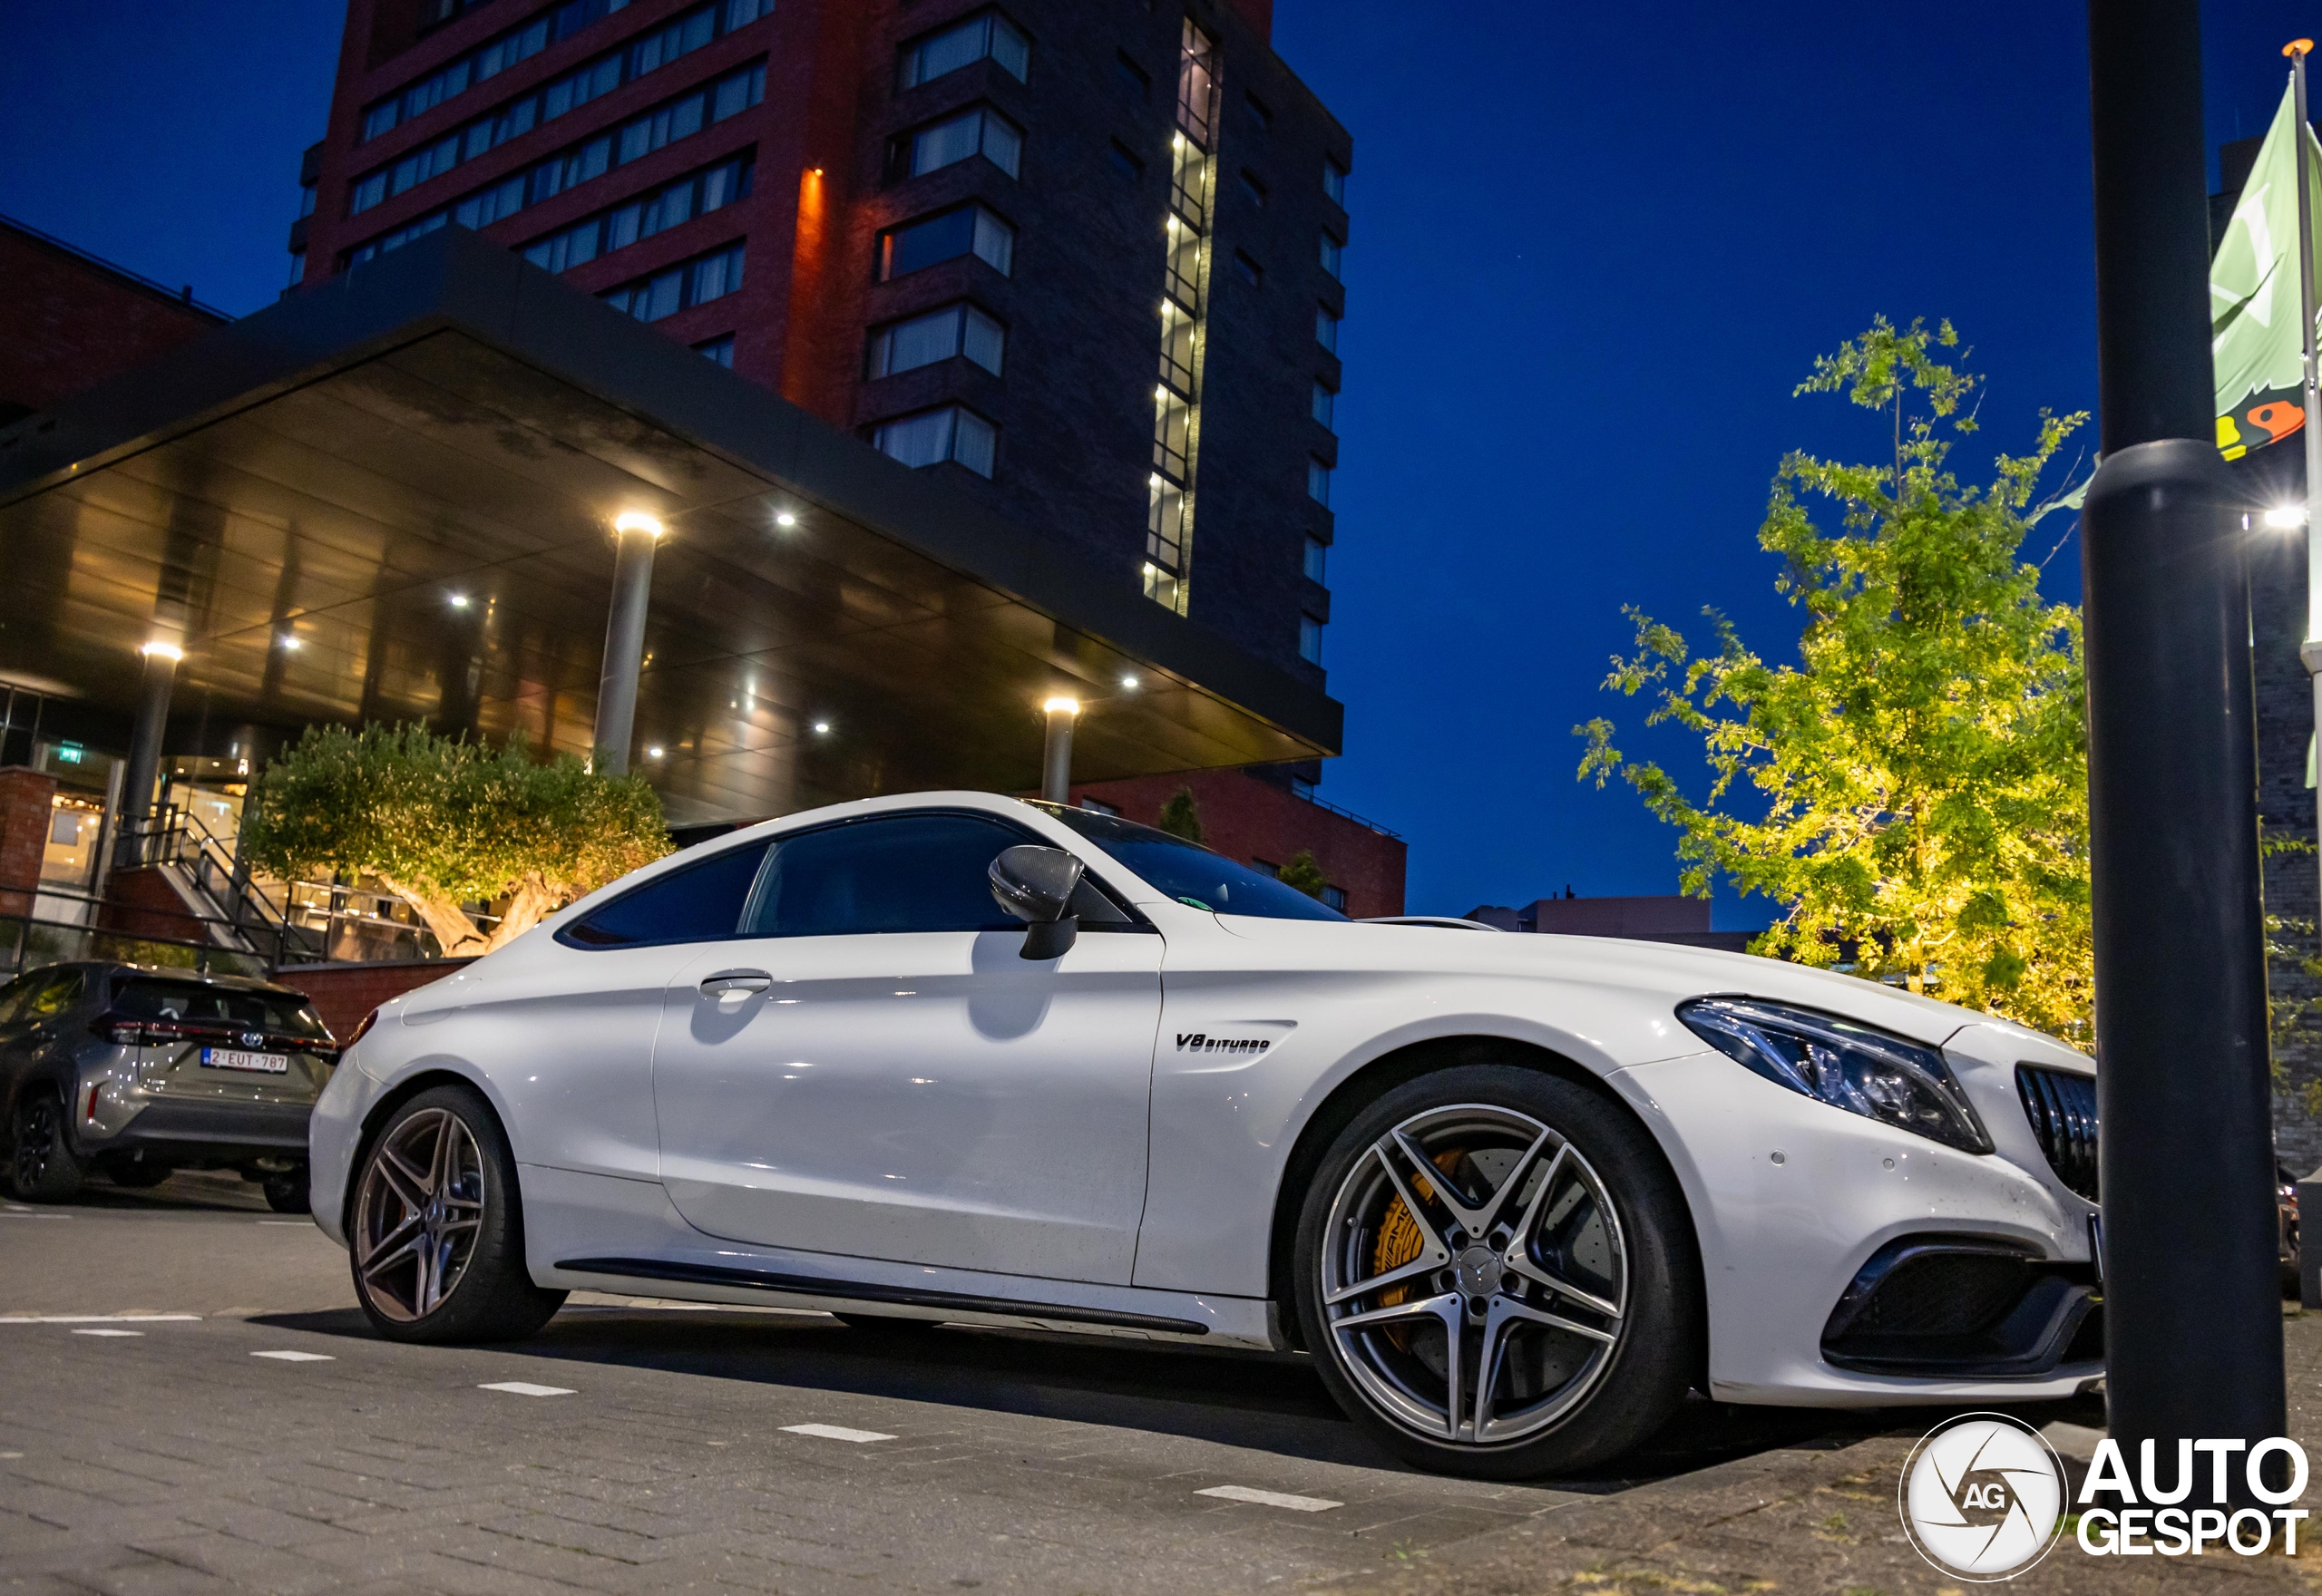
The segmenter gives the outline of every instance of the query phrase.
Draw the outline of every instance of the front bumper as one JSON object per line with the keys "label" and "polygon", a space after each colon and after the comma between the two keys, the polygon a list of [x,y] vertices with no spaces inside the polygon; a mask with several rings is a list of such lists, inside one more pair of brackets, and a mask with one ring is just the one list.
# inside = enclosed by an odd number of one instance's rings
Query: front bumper
{"label": "front bumper", "polygon": [[2035,1373],[1991,1374],[1988,1364],[1943,1375],[1839,1365],[1824,1356],[1823,1342],[1837,1307],[1879,1251],[1907,1238],[1941,1236],[1986,1241],[2022,1257],[2036,1269],[2093,1270],[2087,1219],[2095,1208],[2061,1186],[2040,1155],[2009,1082],[2001,1099],[1973,1060],[1954,1061],[1999,1151],[1986,1156],[1966,1153],[1789,1091],[1710,1051],[1615,1072],[1610,1081],[1643,1114],[1671,1159],[1692,1210],[1701,1246],[1709,1318],[1711,1394],[1721,1400],[1804,1406],[1947,1404],[1968,1399],[2020,1401],[2073,1396],[2102,1373],[2100,1361],[2063,1359]]}

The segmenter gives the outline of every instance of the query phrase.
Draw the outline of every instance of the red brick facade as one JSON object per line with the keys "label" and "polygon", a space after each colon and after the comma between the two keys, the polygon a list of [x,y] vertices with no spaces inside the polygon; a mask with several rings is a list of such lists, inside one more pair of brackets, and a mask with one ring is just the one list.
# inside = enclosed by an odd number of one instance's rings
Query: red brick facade
{"label": "red brick facade", "polygon": [[43,410],[116,374],[134,367],[220,325],[221,318],[151,284],[25,229],[0,221],[0,281],[9,287],[0,297],[0,423],[26,412]]}
{"label": "red brick facade", "polygon": [[1240,861],[1280,868],[1302,851],[1311,850],[1327,881],[1346,892],[1345,912],[1357,919],[1403,913],[1407,846],[1402,839],[1297,796],[1286,788],[1241,770],[1228,769],[1071,786],[1073,803],[1090,797],[1119,811],[1124,818],[1150,825],[1157,822],[1163,806],[1181,788],[1191,789],[1207,845]]}
{"label": "red brick facade", "polygon": [[0,914],[29,915],[37,889],[53,816],[53,801],[57,784],[54,777],[23,767],[0,768]]}
{"label": "red brick facade", "polygon": [[462,959],[373,963],[352,963],[288,967],[274,978],[281,984],[307,995],[334,1036],[345,1043],[366,1014],[385,1001],[454,973],[473,960]]}

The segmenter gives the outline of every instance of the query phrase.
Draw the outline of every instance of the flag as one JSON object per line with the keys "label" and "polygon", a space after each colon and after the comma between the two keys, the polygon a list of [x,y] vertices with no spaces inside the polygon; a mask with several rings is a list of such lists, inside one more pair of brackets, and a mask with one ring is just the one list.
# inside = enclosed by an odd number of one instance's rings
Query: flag
{"label": "flag", "polygon": [[2297,127],[2294,90],[2287,88],[2212,261],[2210,287],[2219,446],[2229,460],[2297,432],[2304,425],[2300,286],[2298,274],[2296,136],[2307,141],[2309,215],[2322,233],[2322,145],[2310,128]]}

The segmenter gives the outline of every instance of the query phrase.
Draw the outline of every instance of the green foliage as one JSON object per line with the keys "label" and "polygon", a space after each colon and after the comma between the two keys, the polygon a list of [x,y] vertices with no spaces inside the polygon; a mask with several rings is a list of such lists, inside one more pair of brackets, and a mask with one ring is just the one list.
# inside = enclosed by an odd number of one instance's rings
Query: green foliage
{"label": "green foliage", "polygon": [[1329,882],[1312,852],[1312,849],[1299,851],[1281,870],[1278,876],[1282,882],[1312,898],[1320,900]]}
{"label": "green foliage", "polygon": [[1191,786],[1181,786],[1163,805],[1156,822],[1161,831],[1197,844],[1205,842],[1205,834]]}
{"label": "green foliage", "polygon": [[[2038,569],[2017,559],[2036,482],[2084,414],[2042,414],[2030,453],[1997,458],[1987,486],[1962,486],[1946,462],[1956,439],[1975,431],[1975,415],[1960,412],[1980,380],[1937,357],[1958,343],[1950,324],[1898,329],[1881,316],[1865,335],[1820,360],[1797,393],[1833,393],[1894,417],[1892,463],[1845,464],[1795,452],[1782,461],[1758,540],[1784,562],[1776,587],[1805,616],[1797,666],[1767,665],[1713,609],[1714,651],[1696,656],[1678,632],[1631,608],[1637,652],[1615,660],[1605,687],[1654,701],[1645,724],[1680,725],[1701,738],[1712,780],[1698,805],[1657,763],[1624,763],[1605,718],[1574,728],[1588,741],[1579,774],[1602,784],[1617,769],[1654,813],[1677,828],[1684,891],[1705,894],[1717,875],[1786,910],[1752,950],[1899,984],[2085,1041],[2092,1034],[2093,993],[2081,638],[2077,611],[2042,601]],[[1813,501],[1837,507],[1837,527],[1825,529],[1809,509]]]}
{"label": "green foliage", "polygon": [[[520,734],[496,753],[483,744],[438,736],[419,725],[374,725],[353,731],[338,725],[315,725],[252,782],[242,822],[241,844],[253,867],[287,877],[333,872],[372,877],[419,911],[446,954],[486,952],[520,935],[556,908],[669,852],[659,799],[642,778],[598,776],[570,754],[537,764]],[[501,921],[487,937],[462,905],[501,902]]]}

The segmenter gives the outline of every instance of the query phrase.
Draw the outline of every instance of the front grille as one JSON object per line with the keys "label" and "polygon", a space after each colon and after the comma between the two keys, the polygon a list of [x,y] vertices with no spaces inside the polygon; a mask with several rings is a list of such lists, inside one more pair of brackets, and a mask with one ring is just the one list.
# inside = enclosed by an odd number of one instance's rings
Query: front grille
{"label": "front grille", "polygon": [[2015,1078],[2032,1130],[2054,1173],[2068,1188],[2092,1202],[2099,1201],[2098,1145],[2098,1112],[2094,1080],[2091,1076],[2019,1063]]}

